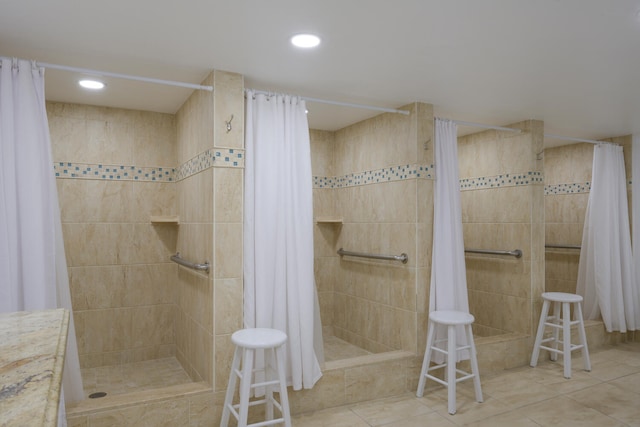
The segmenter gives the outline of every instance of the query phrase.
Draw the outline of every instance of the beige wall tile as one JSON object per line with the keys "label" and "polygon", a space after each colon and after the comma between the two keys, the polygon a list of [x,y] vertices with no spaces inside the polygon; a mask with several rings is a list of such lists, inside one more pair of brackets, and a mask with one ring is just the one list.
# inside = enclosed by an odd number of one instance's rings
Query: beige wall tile
{"label": "beige wall tile", "polygon": [[214,204],[215,208],[214,213],[215,221],[219,223],[243,223],[243,178],[244,170],[239,168],[214,168]]}
{"label": "beige wall tile", "polygon": [[215,320],[214,322],[216,335],[226,334],[230,334],[242,328],[243,316],[242,318],[243,295],[242,279],[237,278],[235,279],[219,279],[214,281],[215,291]]}
{"label": "beige wall tile", "polygon": [[[216,147],[244,148],[244,80],[243,76],[239,74],[216,70],[214,73],[213,83],[215,88],[214,93],[214,138]],[[226,124],[231,118],[231,131],[228,131]]]}

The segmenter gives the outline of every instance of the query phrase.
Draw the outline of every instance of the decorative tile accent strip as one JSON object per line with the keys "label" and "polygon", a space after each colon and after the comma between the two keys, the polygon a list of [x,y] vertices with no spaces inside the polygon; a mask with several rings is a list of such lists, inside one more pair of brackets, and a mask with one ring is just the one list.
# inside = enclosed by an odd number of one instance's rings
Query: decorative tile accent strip
{"label": "decorative tile accent strip", "polygon": [[343,176],[333,177],[329,177],[313,176],[313,183],[314,188],[342,188],[384,182],[398,181],[407,179],[420,178],[433,179],[433,165],[402,165],[375,170],[349,174]]}
{"label": "decorative tile accent strip", "polygon": [[535,184],[543,184],[543,179],[542,172],[536,171],[531,171],[526,173],[514,174],[504,174],[495,176],[471,178],[460,179],[460,190],[463,191],[492,188],[508,187]]}
{"label": "decorative tile accent strip", "polygon": [[214,162],[216,167],[244,167],[244,150],[217,148],[208,150],[191,159],[178,167],[176,176],[176,180],[179,181],[204,170],[214,166]]}
{"label": "decorative tile accent strip", "polygon": [[139,181],[172,182],[178,181],[214,166],[219,167],[244,167],[244,150],[217,148],[202,153],[176,168],[166,167],[141,167],[131,166],[58,162],[54,162],[54,170],[56,178],[66,178],[108,180],[124,180]]}
{"label": "decorative tile accent strip", "polygon": [[54,163],[55,178],[77,178],[81,179],[114,180],[149,181],[166,182],[173,182],[175,179],[175,168],[167,167],[145,167],[93,164],[62,162],[58,162]]}
{"label": "decorative tile accent strip", "polygon": [[559,195],[570,194],[589,193],[591,188],[590,181],[585,183],[571,183],[565,184],[545,185],[544,192],[545,195]]}
{"label": "decorative tile accent strip", "polygon": [[[404,180],[414,178],[434,179],[434,165],[404,165],[345,175],[337,177],[326,177],[314,176],[314,188],[341,188],[383,182]],[[542,172],[536,171],[532,171],[520,174],[506,174],[488,177],[468,178],[460,180],[460,191],[537,184],[543,184],[543,179]]]}

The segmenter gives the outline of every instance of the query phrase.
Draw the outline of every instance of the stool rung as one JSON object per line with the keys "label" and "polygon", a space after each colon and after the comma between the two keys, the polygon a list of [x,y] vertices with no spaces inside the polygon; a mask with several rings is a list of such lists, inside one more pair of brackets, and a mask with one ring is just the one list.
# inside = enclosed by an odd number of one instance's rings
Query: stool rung
{"label": "stool rung", "polygon": [[264,421],[256,423],[248,424],[247,427],[259,427],[277,424],[283,423],[284,421],[284,417],[283,419],[282,417],[277,419]]}
{"label": "stool rung", "polygon": [[[545,325],[551,327],[562,329],[564,324],[560,323],[545,322]],[[574,326],[580,323],[579,320],[573,320],[575,321],[570,321],[569,324],[570,326]]]}
{"label": "stool rung", "polygon": [[279,380],[274,380],[270,381],[267,381],[259,383],[251,384],[250,388],[265,387],[263,386],[274,385],[279,384]]}
{"label": "stool rung", "polygon": [[437,347],[432,347],[432,351],[436,351],[441,353],[442,354],[447,355],[448,353],[448,351]]}
{"label": "stool rung", "polygon": [[474,377],[476,375],[474,374],[461,371],[458,371],[458,372],[466,374],[465,376],[458,378],[456,378],[456,382],[460,382]]}
{"label": "stool rung", "polygon": [[434,376],[427,373],[426,375],[425,373],[425,377],[434,381],[442,385],[447,386],[448,386],[448,383]]}

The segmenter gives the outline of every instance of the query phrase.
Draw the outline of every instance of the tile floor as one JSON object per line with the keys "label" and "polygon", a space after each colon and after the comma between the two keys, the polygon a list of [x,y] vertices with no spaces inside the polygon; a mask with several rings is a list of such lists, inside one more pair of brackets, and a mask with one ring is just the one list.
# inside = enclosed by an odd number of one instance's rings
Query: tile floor
{"label": "tile floor", "polygon": [[398,427],[427,426],[431,427],[465,425],[474,426],[564,426],[596,427],[617,426],[640,426],[640,343],[627,343],[591,352],[592,372],[582,371],[582,359],[579,353],[574,355],[572,379],[563,379],[562,363],[543,360],[544,351],[537,368],[524,367],[489,376],[481,375],[484,403],[476,403],[472,381],[459,382],[457,397],[457,413],[452,416],[447,413],[447,391],[441,386],[428,387],[423,398],[416,398],[412,392],[396,397],[360,403],[293,417],[293,425],[300,427],[360,427],[375,426]]}
{"label": "tile floor", "polygon": [[110,396],[128,393],[130,392],[147,390],[181,384],[190,383],[191,379],[176,358],[165,358],[120,365],[81,369],[84,391],[86,397],[95,392],[105,392]]}

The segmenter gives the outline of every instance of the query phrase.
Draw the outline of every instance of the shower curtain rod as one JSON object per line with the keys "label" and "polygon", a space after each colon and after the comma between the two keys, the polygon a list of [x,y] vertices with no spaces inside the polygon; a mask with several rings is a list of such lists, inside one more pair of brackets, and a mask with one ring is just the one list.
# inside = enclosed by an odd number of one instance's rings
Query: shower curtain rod
{"label": "shower curtain rod", "polygon": [[[348,107],[361,109],[365,109],[384,112],[401,114],[405,115],[409,115],[411,111],[404,110],[381,107],[374,106],[361,104],[349,103],[337,101],[327,100],[303,96],[299,96],[306,101]],[[276,93],[272,92],[259,90],[246,89],[251,90],[255,93],[267,95],[272,95]]]}
{"label": "shower curtain rod", "polygon": [[594,144],[598,144],[607,143],[604,141],[600,141],[588,139],[584,139],[578,138],[568,137],[552,134],[544,134],[545,139],[546,138],[550,138],[564,140],[578,142],[582,142]]}
{"label": "shower curtain rod", "polygon": [[111,77],[123,79],[139,81],[158,84],[187,88],[200,90],[213,91],[213,86],[208,86],[196,84],[160,79],[123,74],[82,68],[59,65],[39,62],[35,65],[46,68],[90,74],[107,77]]}
{"label": "shower curtain rod", "polygon": [[465,126],[482,128],[489,129],[504,131],[516,133],[522,133],[521,129],[517,129],[505,127],[496,126],[483,124],[479,123],[462,121],[458,120],[451,119],[447,119],[439,118],[442,120],[448,120],[453,122],[461,126]]}
{"label": "shower curtain rod", "polygon": [[[159,84],[194,89],[200,90],[213,91],[213,86],[208,86],[196,84],[160,79],[123,74],[75,67],[46,63],[36,61],[36,66],[50,69],[54,69],[66,71],[76,72],[103,77],[110,77]],[[8,57],[0,56],[0,59],[11,59]]]}

